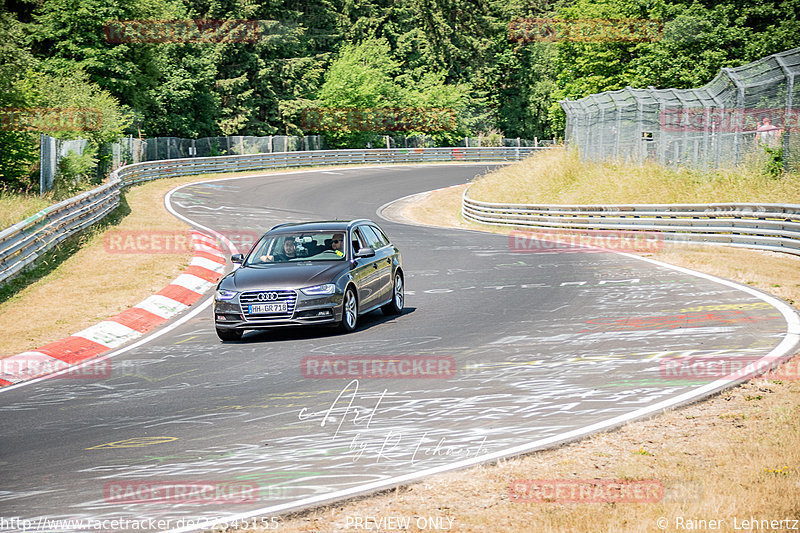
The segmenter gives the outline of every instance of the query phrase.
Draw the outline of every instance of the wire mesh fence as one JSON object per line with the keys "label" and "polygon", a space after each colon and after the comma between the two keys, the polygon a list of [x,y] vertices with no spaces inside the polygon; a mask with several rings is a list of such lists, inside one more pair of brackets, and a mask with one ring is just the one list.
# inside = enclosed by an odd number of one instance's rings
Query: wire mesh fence
{"label": "wire mesh fence", "polygon": [[534,138],[533,140],[517,138],[508,138],[489,135],[491,136],[473,137],[466,137],[461,141],[457,143],[458,146],[473,147],[545,147],[554,146],[556,143],[555,139],[542,139]]}
{"label": "wire mesh fence", "polygon": [[59,164],[70,152],[79,155],[83,154],[88,145],[88,140],[84,139],[70,140],[60,140],[44,134],[40,134],[40,165],[39,169],[40,185],[40,191],[45,192],[53,188],[56,176],[59,172]]}
{"label": "wire mesh fence", "polygon": [[[460,139],[451,145],[455,147],[542,147],[554,145],[555,140],[540,140],[536,138],[532,140],[517,138],[505,138],[497,135],[495,136],[465,137]],[[437,144],[434,137],[422,134],[423,135],[380,135],[365,143],[364,148],[424,148],[443,147]]]}
{"label": "wire mesh fence", "polygon": [[172,137],[157,137],[141,139],[131,137],[123,138],[112,146],[113,167],[117,169],[120,165],[148,161],[194,157],[204,157],[224,155],[237,155],[294,151],[317,150],[325,149],[324,139],[320,136],[276,136],[263,137],[249,136],[208,137],[197,139],[188,139]]}
{"label": "wire mesh fence", "polygon": [[651,160],[668,165],[682,165],[701,168],[718,168],[771,159],[783,165],[786,170],[800,170],[800,87],[794,81],[800,70],[800,48],[794,48],[736,68],[725,68],[710,82],[702,87],[693,89],[626,89],[595,94],[576,100],[564,100],[560,102],[567,118],[565,136],[567,143],[576,147],[582,158],[590,160],[623,159],[639,162]]}
{"label": "wire mesh fence", "polygon": [[[226,155],[238,155],[295,151],[322,150],[326,148],[324,138],[320,136],[268,136],[264,137],[246,136],[214,137],[195,139],[190,139],[171,137],[158,137],[143,139],[130,136],[126,138],[120,138],[118,142],[105,145],[99,148],[99,152],[111,156],[99,158],[93,172],[99,178],[122,166],[140,162],[195,157],[204,157]],[[61,161],[71,152],[81,156],[88,147],[88,140],[82,139],[65,141],[42,134],[40,146],[40,193],[43,194],[52,189],[60,174]]]}

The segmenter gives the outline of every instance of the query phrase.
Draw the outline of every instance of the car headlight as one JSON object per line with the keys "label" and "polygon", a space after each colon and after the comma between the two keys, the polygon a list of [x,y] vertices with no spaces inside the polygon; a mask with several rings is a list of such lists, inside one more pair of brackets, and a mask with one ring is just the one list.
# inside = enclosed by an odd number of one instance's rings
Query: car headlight
{"label": "car headlight", "polygon": [[303,294],[311,296],[322,295],[329,295],[335,292],[335,284],[321,284],[323,285],[318,285],[304,288],[300,289]]}
{"label": "car headlight", "polygon": [[215,300],[229,300],[234,298],[238,294],[237,291],[233,291],[224,289],[217,289]]}

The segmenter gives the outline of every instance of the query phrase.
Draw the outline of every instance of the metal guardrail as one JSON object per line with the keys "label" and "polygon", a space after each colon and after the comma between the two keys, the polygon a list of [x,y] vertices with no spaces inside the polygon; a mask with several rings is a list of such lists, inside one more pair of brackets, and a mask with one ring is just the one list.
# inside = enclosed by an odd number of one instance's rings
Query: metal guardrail
{"label": "metal guardrail", "polygon": [[504,161],[521,159],[545,148],[527,147],[458,147],[452,148],[380,149],[356,150],[335,150],[271,153],[167,160],[144,162],[123,167],[112,173],[108,183],[44,209],[32,216],[0,232],[0,284],[15,276],[60,242],[100,220],[118,206],[120,188],[145,181],[176,176],[247,171],[279,168],[355,164]]}
{"label": "metal guardrail", "polygon": [[467,219],[479,223],[550,230],[594,231],[599,230],[657,232],[664,242],[687,244],[709,244],[735,246],[784,252],[800,255],[800,205],[787,204],[731,203],[696,204],[565,205],[539,205],[492,203],[470,199],[467,188],[462,197],[462,215]]}
{"label": "metal guardrail", "polygon": [[100,220],[116,208],[119,203],[119,191],[122,183],[116,180],[44,209],[22,221],[0,232],[0,283],[6,281],[32,264],[44,253],[62,241]]}

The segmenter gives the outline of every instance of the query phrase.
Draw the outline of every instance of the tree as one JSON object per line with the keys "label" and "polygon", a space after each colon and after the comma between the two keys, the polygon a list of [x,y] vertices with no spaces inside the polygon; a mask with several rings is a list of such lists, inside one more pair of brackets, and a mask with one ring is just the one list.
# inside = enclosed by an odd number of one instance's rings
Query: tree
{"label": "tree", "polygon": [[34,22],[29,25],[30,41],[33,53],[42,59],[43,69],[57,76],[64,74],[68,75],[77,68],[89,74],[91,80],[127,105],[135,109],[145,109],[150,103],[148,99],[152,90],[159,85],[158,57],[162,50],[158,44],[132,42],[114,43],[107,41],[104,29],[109,22],[117,21],[183,18],[185,12],[177,0],[163,3],[150,0],[44,0],[34,14]]}
{"label": "tree", "polygon": [[[468,98],[469,88],[464,84],[447,84],[445,72],[410,73],[402,74],[401,63],[393,58],[388,42],[384,39],[371,39],[361,43],[345,45],[325,73],[325,80],[317,95],[316,104],[324,108],[353,108],[369,113],[373,110],[388,108],[387,112],[366,116],[365,122],[371,130],[367,132],[361,132],[362,126],[343,120],[338,126],[338,130],[327,135],[334,146],[362,146],[369,142],[378,141],[377,136],[392,131],[385,121],[410,119],[407,134],[433,134],[434,142],[451,142],[468,132]],[[454,110],[455,121],[454,128],[439,133],[441,126],[448,128],[447,112],[441,113],[441,108]],[[425,131],[425,124],[431,125],[431,131]]]}
{"label": "tree", "polygon": [[116,98],[90,81],[88,74],[80,70],[75,70],[70,75],[54,76],[44,72],[27,71],[25,77],[16,84],[27,95],[30,103],[38,107],[63,109],[68,112],[75,110],[90,110],[99,112],[100,119],[96,121],[89,119],[86,123],[89,128],[85,130],[63,129],[57,124],[53,124],[51,128],[45,125],[41,131],[61,139],[87,138],[97,149],[104,144],[116,141],[130,123],[130,115],[120,104]]}
{"label": "tree", "polygon": [[[27,95],[31,104],[37,108],[54,109],[53,117],[36,126],[38,131],[60,139],[88,139],[89,143],[81,155],[74,155],[63,160],[56,184],[56,196],[70,195],[89,183],[100,181],[111,156],[101,149],[108,143],[115,142],[129,125],[131,117],[112,95],[91,82],[85,72],[76,69],[71,75],[54,76],[41,72],[29,71],[18,83],[19,88]],[[61,125],[60,119],[66,119],[67,127]],[[76,126],[85,129],[72,129]],[[98,161],[101,166],[96,168]]]}
{"label": "tree", "polygon": [[140,132],[149,136],[171,136],[193,138],[215,136],[220,132],[221,97],[217,90],[219,45],[209,43],[195,44],[191,43],[183,44],[170,43],[164,45],[160,54],[154,59],[157,69],[160,73],[158,86],[147,89],[144,106],[140,111],[143,119]]}
{"label": "tree", "polygon": [[798,23],[800,0],[774,0],[756,3],[727,0],[708,2],[673,0],[652,0],[645,4],[636,0],[608,0],[601,2],[590,0],[578,0],[558,10],[558,16],[568,19],[652,19],[664,21],[663,35],[649,42],[629,42],[610,40],[591,42],[560,42],[554,45],[558,52],[555,64],[558,74],[553,102],[550,107],[550,119],[558,129],[563,129],[564,113],[556,101],[565,98],[578,99],[593,93],[621,89],[627,86],[687,89],[700,86],[712,80],[721,68],[738,66],[777,52],[800,46],[800,27]]}
{"label": "tree", "polygon": [[369,40],[362,43],[344,46],[336,60],[326,70],[323,84],[318,93],[318,99],[325,105],[331,107],[382,107],[400,105],[402,89],[393,81],[399,70],[400,64],[392,58],[390,49],[386,40]]}
{"label": "tree", "polygon": [[[31,96],[18,86],[18,81],[27,69],[33,64],[34,60],[24,45],[24,36],[21,25],[16,17],[2,9],[0,13],[0,113],[4,113],[3,122],[10,120],[10,109],[27,107],[31,105]],[[38,161],[36,150],[38,143],[37,135],[27,132],[10,130],[3,127],[0,131],[0,188],[25,189],[33,186],[32,173]]]}

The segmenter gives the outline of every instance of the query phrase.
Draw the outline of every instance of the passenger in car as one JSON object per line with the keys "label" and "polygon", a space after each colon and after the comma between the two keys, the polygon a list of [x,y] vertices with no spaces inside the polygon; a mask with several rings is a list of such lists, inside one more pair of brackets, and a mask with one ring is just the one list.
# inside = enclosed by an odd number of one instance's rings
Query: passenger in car
{"label": "passenger in car", "polygon": [[261,257],[262,261],[281,262],[288,261],[296,257],[296,247],[294,238],[288,237],[284,240],[283,247],[283,253],[279,252],[273,255],[266,255]]}

